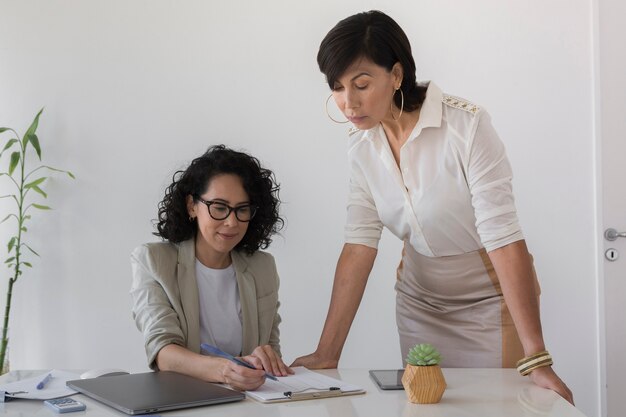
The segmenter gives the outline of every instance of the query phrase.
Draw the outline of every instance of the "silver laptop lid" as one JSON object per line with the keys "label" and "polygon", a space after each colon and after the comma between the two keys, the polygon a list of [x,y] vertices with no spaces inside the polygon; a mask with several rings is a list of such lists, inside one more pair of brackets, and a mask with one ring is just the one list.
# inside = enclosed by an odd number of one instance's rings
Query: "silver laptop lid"
{"label": "silver laptop lid", "polygon": [[162,371],[124,375],[106,376],[90,379],[68,381],[67,386],[127,414],[143,414],[192,407],[229,402],[238,401],[246,398],[243,393],[174,372]]}

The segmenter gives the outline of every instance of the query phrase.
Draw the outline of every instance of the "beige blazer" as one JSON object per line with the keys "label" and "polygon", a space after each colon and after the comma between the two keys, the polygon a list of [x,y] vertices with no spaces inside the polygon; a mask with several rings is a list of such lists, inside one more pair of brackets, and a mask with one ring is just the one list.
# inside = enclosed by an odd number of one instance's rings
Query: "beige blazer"
{"label": "beige blazer", "polygon": [[[133,301],[132,314],[138,328],[144,334],[145,348],[149,366],[153,369],[158,369],[155,360],[159,350],[169,344],[178,344],[196,353],[200,352],[199,319],[199,299],[195,268],[195,241],[191,239],[177,244],[165,242],[149,243],[139,246],[132,252],[131,261],[133,276],[132,287],[130,293]],[[231,257],[235,269],[241,305],[243,334],[242,355],[249,355],[258,345],[270,344],[280,356],[279,333],[279,325],[281,319],[278,313],[279,304],[278,297],[279,280],[274,259],[270,254],[258,251],[251,256],[232,250]]]}

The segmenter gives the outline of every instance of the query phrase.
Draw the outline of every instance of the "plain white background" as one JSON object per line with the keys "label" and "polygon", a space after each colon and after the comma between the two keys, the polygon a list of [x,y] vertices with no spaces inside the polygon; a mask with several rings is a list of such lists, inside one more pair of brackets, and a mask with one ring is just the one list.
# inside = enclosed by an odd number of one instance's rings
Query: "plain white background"
{"label": "plain white background", "polygon": [[[573,390],[580,410],[591,416],[599,411],[597,281],[595,269],[592,8],[590,1],[567,0],[503,2],[499,0],[341,1],[292,2],[286,1],[121,1],[1,0],[0,5],[0,125],[14,127],[22,134],[40,107],[45,106],[38,131],[46,164],[74,171],[77,180],[55,175],[46,185],[53,212],[35,213],[25,238],[42,256],[16,285],[10,327],[10,357],[12,369],[122,367],[136,372],[146,369],[142,338],[130,317],[130,250],[151,239],[156,207],[173,173],[212,144],[223,143],[253,153],[275,172],[280,183],[286,227],[270,249],[276,258],[281,276],[282,351],[287,362],[315,349],[326,313],[336,260],[342,245],[348,175],[345,152],[347,126],[330,123],[322,109],[329,90],[314,61],[321,38],[340,18],[377,7],[394,17],[410,37],[420,80],[434,80],[447,93],[465,97],[487,109],[505,144],[515,172],[514,186],[520,218],[542,286],[542,313],[546,344],[555,358],[555,368]],[[393,283],[402,245],[385,231],[374,270],[342,356],[340,367],[389,368],[401,366],[395,323]],[[0,244],[12,236],[12,224],[0,226]],[[0,184],[0,195],[11,191],[5,179]],[[2,214],[9,209],[8,201],[1,201]],[[8,269],[0,282],[4,294]]]}

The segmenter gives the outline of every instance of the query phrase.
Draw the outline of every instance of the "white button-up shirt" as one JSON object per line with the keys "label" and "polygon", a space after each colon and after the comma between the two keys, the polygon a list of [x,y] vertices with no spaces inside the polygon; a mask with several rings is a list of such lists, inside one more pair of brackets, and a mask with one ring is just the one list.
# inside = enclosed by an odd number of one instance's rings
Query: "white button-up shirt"
{"label": "white button-up shirt", "polygon": [[407,241],[418,252],[427,256],[447,256],[470,252],[483,248],[489,251],[523,239],[516,212],[512,190],[512,172],[503,145],[492,126],[488,113],[468,101],[443,94],[431,81],[416,125],[400,152],[400,166],[396,163],[382,125],[363,131],[356,130],[350,136],[348,153],[351,169],[350,190],[345,231],[346,243],[363,244],[376,249],[384,226],[400,239]]}

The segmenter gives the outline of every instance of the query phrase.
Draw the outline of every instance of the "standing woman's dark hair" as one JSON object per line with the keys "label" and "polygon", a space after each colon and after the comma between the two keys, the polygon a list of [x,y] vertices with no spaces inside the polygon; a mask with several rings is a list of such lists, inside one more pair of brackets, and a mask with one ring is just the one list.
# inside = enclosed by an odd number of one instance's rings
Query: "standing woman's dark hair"
{"label": "standing woman's dark hair", "polygon": [[185,170],[178,171],[173,175],[172,182],[167,188],[163,199],[158,206],[157,230],[154,234],[173,243],[178,243],[193,237],[197,231],[196,220],[190,219],[187,209],[187,196],[192,196],[195,202],[206,191],[211,180],[216,176],[222,174],[234,174],[241,178],[244,189],[250,200],[250,204],[256,207],[256,213],[250,221],[245,236],[234,249],[252,254],[259,249],[266,249],[272,241],[271,236],[279,231],[285,223],[279,214],[279,186],[276,182],[273,172],[262,167],[258,159],[245,153],[232,150],[222,145],[211,146],[202,156],[193,160]]}
{"label": "standing woman's dark hair", "polygon": [[[400,87],[404,95],[404,111],[413,111],[419,109],[425,98],[427,88],[416,84],[416,66],[411,51],[410,43],[405,33],[395,21],[385,14],[379,11],[374,10],[357,14],[340,21],[336,26],[332,28],[321,42],[317,57],[317,61],[321,72],[325,74],[329,86],[332,90],[337,79],[346,71],[348,67],[361,58],[366,58],[390,71],[395,63],[399,62],[403,69],[403,79]],[[396,107],[401,108],[401,98],[399,94],[393,96]]]}

